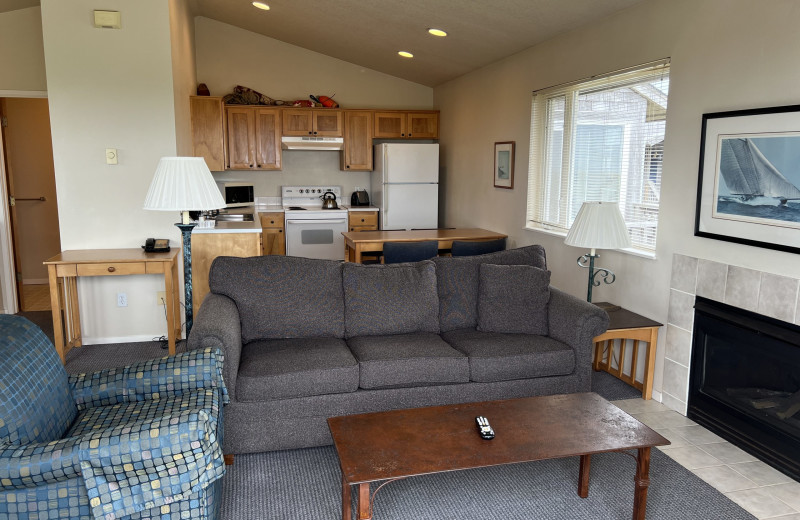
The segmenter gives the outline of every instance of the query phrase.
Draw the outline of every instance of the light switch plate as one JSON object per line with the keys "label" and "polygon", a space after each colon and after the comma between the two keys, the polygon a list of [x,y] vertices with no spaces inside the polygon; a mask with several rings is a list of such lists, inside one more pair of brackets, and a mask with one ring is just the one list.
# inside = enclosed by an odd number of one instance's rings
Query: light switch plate
{"label": "light switch plate", "polygon": [[118,156],[117,149],[111,148],[107,148],[106,151],[106,163],[110,165],[114,165],[118,164]]}

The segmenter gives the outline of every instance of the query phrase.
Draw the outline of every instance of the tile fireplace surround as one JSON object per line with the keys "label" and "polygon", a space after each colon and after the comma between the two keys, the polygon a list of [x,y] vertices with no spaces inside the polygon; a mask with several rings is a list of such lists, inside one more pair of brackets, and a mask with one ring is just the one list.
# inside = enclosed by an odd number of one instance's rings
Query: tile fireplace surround
{"label": "tile fireplace surround", "polygon": [[750,269],[678,254],[674,254],[672,268],[662,391],[662,404],[686,416],[693,328],[695,296],[701,296],[784,321],[800,325],[800,279],[786,277]]}

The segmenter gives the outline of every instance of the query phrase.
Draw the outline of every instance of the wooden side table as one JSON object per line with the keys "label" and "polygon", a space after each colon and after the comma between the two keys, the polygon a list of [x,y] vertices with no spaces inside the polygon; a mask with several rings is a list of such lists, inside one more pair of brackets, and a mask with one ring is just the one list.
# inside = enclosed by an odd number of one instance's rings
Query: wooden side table
{"label": "wooden side table", "polygon": [[54,341],[56,350],[64,363],[67,351],[82,344],[77,285],[77,276],[110,276],[144,274],[163,274],[165,280],[167,327],[169,354],[174,356],[176,348],[176,338],[180,337],[181,326],[179,316],[180,305],[177,256],[180,248],[164,253],[144,253],[142,249],[71,250],[62,252],[44,262],[48,269],[50,293],[54,330]]}
{"label": "wooden side table", "polygon": [[[642,391],[642,398],[649,401],[652,397],[653,376],[657,344],[658,330],[662,324],[623,308],[602,302],[595,304],[605,309],[610,319],[608,330],[604,333],[594,338],[595,346],[593,367],[595,371],[602,370],[620,379],[630,385]],[[645,349],[646,355],[642,382],[636,381],[637,366],[640,342],[647,342]],[[627,340],[633,340],[633,346],[630,375],[623,373]],[[617,368],[611,366],[615,351],[619,354]]]}

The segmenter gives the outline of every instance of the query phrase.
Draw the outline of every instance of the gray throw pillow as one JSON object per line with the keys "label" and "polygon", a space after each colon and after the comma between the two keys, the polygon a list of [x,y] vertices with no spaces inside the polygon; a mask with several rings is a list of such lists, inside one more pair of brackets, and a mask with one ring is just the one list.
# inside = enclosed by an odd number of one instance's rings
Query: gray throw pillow
{"label": "gray throw pillow", "polygon": [[523,333],[548,336],[548,304],[550,296],[550,272],[528,265],[505,265],[481,264],[480,271],[478,309],[478,330],[485,332],[510,333]]}
{"label": "gray throw pillow", "polygon": [[343,270],[343,283],[345,306],[345,331],[347,337],[371,335],[387,335],[426,332],[439,333],[438,313],[439,309],[435,266],[431,260],[413,263],[377,265],[365,265],[345,262]]}

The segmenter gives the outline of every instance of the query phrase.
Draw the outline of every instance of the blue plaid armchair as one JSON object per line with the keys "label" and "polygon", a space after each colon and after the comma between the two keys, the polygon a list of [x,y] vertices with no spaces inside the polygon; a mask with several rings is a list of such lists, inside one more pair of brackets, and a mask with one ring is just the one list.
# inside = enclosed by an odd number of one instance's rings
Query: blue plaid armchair
{"label": "blue plaid armchair", "polygon": [[222,377],[222,353],[218,350],[199,350],[94,373],[68,376],[52,344],[40,329],[21,316],[0,315],[0,519],[147,519],[213,519],[217,517],[224,466],[222,451],[223,404],[228,400]]}

